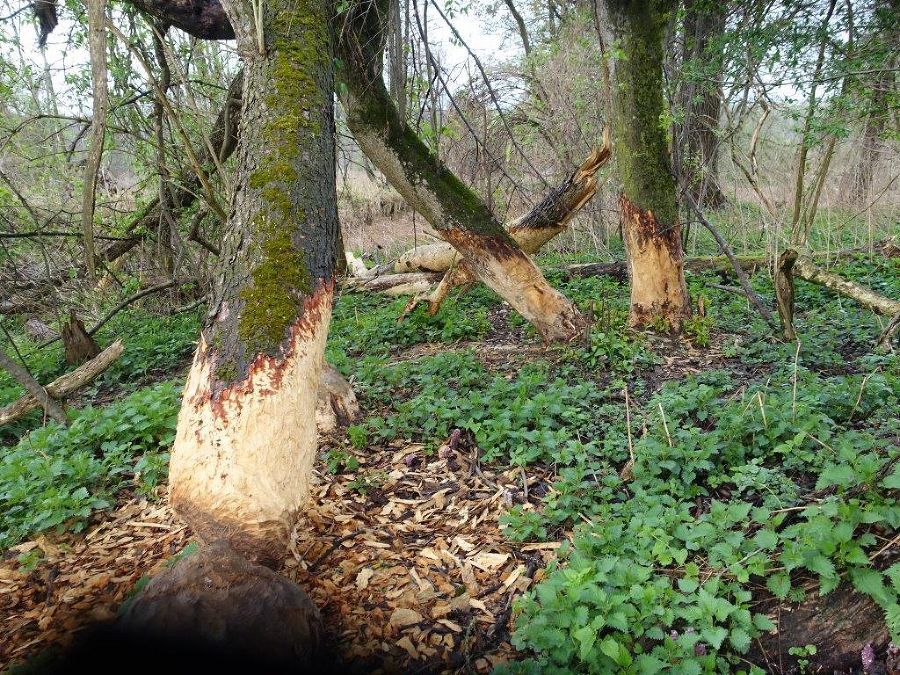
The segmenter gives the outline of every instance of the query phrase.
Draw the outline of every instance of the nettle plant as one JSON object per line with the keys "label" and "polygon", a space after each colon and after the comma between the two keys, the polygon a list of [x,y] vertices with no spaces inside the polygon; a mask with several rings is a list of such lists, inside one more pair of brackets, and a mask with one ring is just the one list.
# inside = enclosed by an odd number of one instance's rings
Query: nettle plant
{"label": "nettle plant", "polygon": [[[796,389],[788,378],[734,392],[721,372],[667,385],[647,403],[636,424],[646,424],[649,433],[635,441],[633,478],[625,483],[607,463],[570,468],[547,498],[542,513],[515,511],[505,519],[508,533],[519,540],[540,537],[567,518],[576,528],[544,581],[518,602],[514,646],[534,656],[506,669],[517,672],[737,672],[753,638],[775,626],[754,602],[753,590],[765,587],[775,598],[802,601],[809,580],[815,580],[823,596],[845,582],[871,597],[883,610],[893,641],[900,641],[900,563],[885,565],[885,545],[900,526],[900,451],[893,442],[899,426],[894,414],[900,398],[900,377],[886,373],[827,378],[800,371]],[[867,420],[868,431],[855,428],[859,419]]]}
{"label": "nettle plant", "polygon": [[550,376],[547,364],[533,363],[522,368],[515,377],[491,375],[470,351],[437,354],[390,366],[371,364],[359,371],[361,392],[367,400],[389,405],[388,415],[370,417],[364,424],[369,438],[382,441],[406,438],[433,444],[447,437],[453,428],[471,432],[486,461],[506,461],[519,466],[540,461],[570,463],[595,451],[594,447],[578,438],[590,438],[596,425],[595,410],[608,396],[591,382],[572,384]]}

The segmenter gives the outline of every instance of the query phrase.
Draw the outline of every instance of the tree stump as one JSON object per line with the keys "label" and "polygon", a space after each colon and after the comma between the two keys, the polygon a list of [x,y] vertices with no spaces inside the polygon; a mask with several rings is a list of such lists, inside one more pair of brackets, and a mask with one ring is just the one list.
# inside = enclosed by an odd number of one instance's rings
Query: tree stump
{"label": "tree stump", "polygon": [[792,270],[798,258],[797,252],[789,248],[780,255],[775,273],[775,288],[777,308],[781,322],[784,340],[791,342],[796,341],[797,337],[793,325],[794,303],[794,284]]}
{"label": "tree stump", "polygon": [[95,340],[88,334],[82,321],[77,318],[75,312],[71,309],[69,322],[63,325],[61,332],[64,347],[66,363],[70,365],[79,365],[92,359],[100,353],[100,349]]}

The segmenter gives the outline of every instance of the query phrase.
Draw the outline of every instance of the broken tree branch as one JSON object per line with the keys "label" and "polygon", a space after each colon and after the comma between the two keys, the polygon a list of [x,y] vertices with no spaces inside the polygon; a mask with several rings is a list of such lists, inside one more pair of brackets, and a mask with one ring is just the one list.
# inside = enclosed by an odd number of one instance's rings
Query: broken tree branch
{"label": "broken tree branch", "polygon": [[62,425],[67,425],[67,420],[65,412],[61,406],[35,378],[30,374],[26,368],[17,362],[0,348],[0,366],[8,372],[23,387],[34,402],[33,408],[43,407],[47,414]]}
{"label": "broken tree branch", "polygon": [[[124,349],[123,343],[119,339],[94,358],[72,371],[61,376],[45,387],[47,394],[54,399],[61,399],[89,383],[105,370],[120,357]],[[42,405],[35,396],[28,394],[0,410],[0,426],[15,421],[32,410]]]}

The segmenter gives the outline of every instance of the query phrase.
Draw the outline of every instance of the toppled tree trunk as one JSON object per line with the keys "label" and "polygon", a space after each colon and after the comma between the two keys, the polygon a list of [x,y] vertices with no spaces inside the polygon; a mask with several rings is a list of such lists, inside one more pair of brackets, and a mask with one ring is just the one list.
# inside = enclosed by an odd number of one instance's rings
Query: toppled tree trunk
{"label": "toppled tree trunk", "polygon": [[[91,382],[121,356],[124,349],[122,342],[117,340],[97,356],[73,371],[63,375],[47,385],[45,389],[49,396],[58,400],[63,399],[73,392]],[[0,410],[0,425],[10,423],[42,405],[36,396],[29,394],[8,405]]]}
{"label": "toppled tree trunk", "polygon": [[549,341],[568,341],[583,330],[584,320],[571,302],[547,283],[540,270],[494,217],[483,201],[437,160],[415,133],[399,115],[386,89],[382,75],[383,52],[389,13],[389,0],[350,3],[340,17],[338,48],[344,67],[342,74],[346,87],[341,93],[349,127],[363,151],[394,187],[462,256],[472,273],[509,303]]}
{"label": "toppled tree trunk", "polygon": [[[549,241],[564,231],[571,220],[577,213],[596,194],[597,184],[596,172],[609,161],[611,150],[608,134],[604,133],[604,145],[595,148],[576,170],[527,214],[513,222],[509,227],[509,233],[523,251],[533,256]],[[427,297],[430,314],[435,314],[451,289],[477,281],[474,274],[449,244],[437,244],[411,250],[403,254],[394,266],[398,270],[416,265],[431,267],[446,264],[444,276],[437,288]],[[407,312],[417,303],[417,299],[407,307]]]}
{"label": "toppled tree trunk", "polygon": [[637,0],[605,0],[608,22],[623,58],[614,60],[612,117],[618,169],[623,188],[619,202],[631,284],[630,325],[640,328],[661,319],[673,331],[680,332],[682,322],[692,313],[683,271],[683,255],[675,185],[671,170],[666,134],[659,121],[665,109],[663,94],[663,35],[669,16],[678,6],[674,1],[648,3]]}
{"label": "toppled tree trunk", "polygon": [[794,271],[796,275],[810,282],[821,284],[838,293],[851,298],[868,309],[879,314],[892,317],[900,312],[900,301],[893,300],[874,292],[870,289],[816,266],[809,258],[799,257],[794,266]]}
{"label": "toppled tree trunk", "polygon": [[[0,348],[0,367],[6,370],[28,393],[39,405],[43,407],[47,415],[63,425],[67,424],[66,414],[62,407],[28,371],[25,367],[17,362]],[[0,413],[2,417],[4,408]],[[0,418],[0,424],[2,424],[2,418]]]}
{"label": "toppled tree trunk", "polygon": [[346,289],[350,291],[358,291],[379,292],[391,295],[396,295],[419,292],[426,290],[439,281],[443,275],[432,272],[412,272],[406,273],[387,274],[382,276],[373,276],[351,277],[345,280],[344,284]]}
{"label": "toppled tree trunk", "polygon": [[244,63],[241,129],[232,206],[216,271],[217,285],[185,388],[170,465],[169,490],[173,507],[203,541],[227,540],[236,551],[254,561],[276,566],[287,554],[294,518],[308,497],[310,476],[317,449],[315,412],[334,287],[335,245],[338,235],[334,164],[333,55],[329,3],[304,2],[299,10],[290,0],[269,0],[259,6],[250,0],[224,0]]}
{"label": "toppled tree trunk", "polygon": [[791,342],[796,341],[797,336],[793,326],[794,302],[794,285],[792,271],[798,257],[797,251],[789,249],[782,253],[776,267],[774,283],[778,311],[781,322],[784,339]]}
{"label": "toppled tree trunk", "polygon": [[73,649],[64,656],[65,672],[115,672],[139,654],[139,672],[189,672],[300,673],[327,672],[323,647],[323,625],[315,605],[299,586],[263,566],[249,562],[221,541],[204,547],[155,576],[124,610],[114,625],[82,634]]}
{"label": "toppled tree trunk", "polygon": [[69,321],[61,327],[61,336],[64,344],[65,362],[70,365],[78,365],[92,359],[100,353],[100,349],[96,342],[86,330],[82,321],[76,317],[75,311],[71,309]]}
{"label": "toppled tree trunk", "polygon": [[318,402],[316,410],[316,421],[317,429],[320,434],[330,433],[339,428],[346,427],[360,419],[362,413],[352,388],[348,381],[331,364],[325,363],[322,370],[318,393]]}

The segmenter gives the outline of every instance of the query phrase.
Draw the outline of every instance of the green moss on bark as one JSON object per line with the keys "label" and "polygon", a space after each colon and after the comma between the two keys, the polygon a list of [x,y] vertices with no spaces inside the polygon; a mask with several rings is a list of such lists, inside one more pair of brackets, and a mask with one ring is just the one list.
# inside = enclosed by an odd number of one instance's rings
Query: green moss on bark
{"label": "green moss on bark", "polygon": [[248,354],[265,353],[274,355],[303,311],[303,298],[312,292],[312,280],[300,241],[293,235],[309,215],[299,205],[309,201],[304,191],[316,188],[303,182],[304,160],[301,149],[317,142],[322,129],[322,107],[330,105],[329,94],[320,81],[322,69],[330,67],[330,56],[326,4],[312,0],[268,3],[265,33],[270,40],[265,61],[247,67],[261,67],[272,85],[265,96],[260,144],[263,155],[248,181],[249,187],[257,192],[262,206],[253,221],[254,239],[259,242],[258,260],[251,271],[252,283],[239,293],[243,303],[237,329]]}
{"label": "green moss on bark", "polygon": [[625,195],[641,209],[652,211],[660,223],[671,224],[677,220],[677,208],[675,183],[671,173],[666,133],[661,120],[666,110],[663,94],[663,34],[672,3],[661,0],[606,0],[622,57],[615,65],[613,125],[617,164]]}

